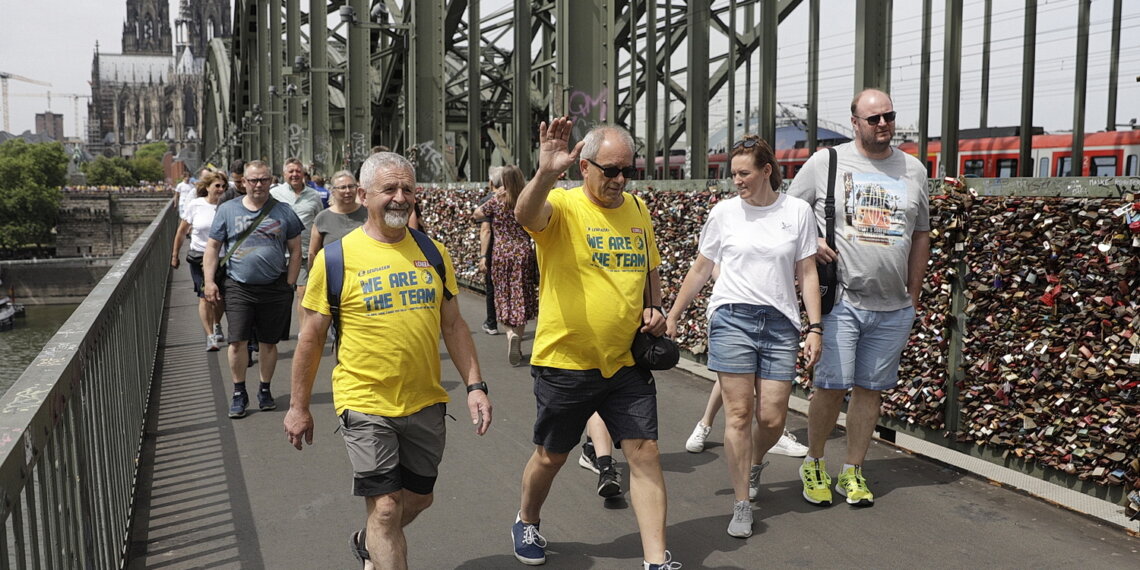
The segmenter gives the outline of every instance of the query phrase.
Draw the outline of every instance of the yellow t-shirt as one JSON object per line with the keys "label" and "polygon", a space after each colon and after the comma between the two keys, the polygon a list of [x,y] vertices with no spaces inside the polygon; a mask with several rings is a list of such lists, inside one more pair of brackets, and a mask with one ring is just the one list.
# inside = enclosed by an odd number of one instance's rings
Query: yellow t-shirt
{"label": "yellow t-shirt", "polygon": [[[338,415],[347,409],[369,414],[390,417],[408,416],[430,405],[449,400],[441,383],[439,340],[441,330],[440,306],[444,301],[443,284],[410,234],[396,244],[379,243],[357,228],[343,238],[345,276],[341,296],[341,339],[338,363],[332,374],[334,405]],[[329,314],[323,249],[314,260],[302,306],[325,315]],[[442,255],[447,273],[446,288],[454,294],[458,293],[451,257],[441,243],[435,242]]]}
{"label": "yellow t-shirt", "polygon": [[635,364],[630,352],[633,336],[642,323],[643,295],[648,271],[661,263],[654,237],[651,218],[644,204],[637,204],[633,196],[626,192],[622,205],[613,209],[602,208],[589,200],[582,186],[571,189],[553,189],[547,198],[554,210],[546,228],[539,232],[528,231],[536,241],[540,276],[540,300],[538,322],[531,364],[577,370],[599,369],[604,377],[610,377],[622,367]]}

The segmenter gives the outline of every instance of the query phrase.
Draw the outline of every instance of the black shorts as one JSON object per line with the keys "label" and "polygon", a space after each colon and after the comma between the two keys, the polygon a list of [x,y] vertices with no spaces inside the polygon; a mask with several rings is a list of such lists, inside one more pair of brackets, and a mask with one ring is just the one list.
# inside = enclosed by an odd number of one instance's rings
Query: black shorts
{"label": "black shorts", "polygon": [[[195,292],[199,298],[204,298],[204,286],[205,282],[203,266],[200,262],[188,261],[187,262],[192,279]],[[219,266],[215,273],[215,282],[221,291],[224,288],[225,276],[225,271]]]}
{"label": "black shorts", "polygon": [[260,285],[243,284],[230,279],[226,280],[224,297],[228,326],[227,340],[231,343],[251,340],[254,327],[256,327],[258,343],[276,344],[282,339],[287,337],[294,294],[293,288],[287,284],[286,276],[282,275],[276,282]]}
{"label": "black shorts", "polygon": [[598,369],[584,370],[572,370],[538,366],[531,366],[537,410],[533,442],[552,453],[568,453],[579,443],[588,420],[593,413],[600,413],[617,448],[624,439],[658,440],[656,387],[650,372],[634,366],[623,367],[610,378],[604,378]]}

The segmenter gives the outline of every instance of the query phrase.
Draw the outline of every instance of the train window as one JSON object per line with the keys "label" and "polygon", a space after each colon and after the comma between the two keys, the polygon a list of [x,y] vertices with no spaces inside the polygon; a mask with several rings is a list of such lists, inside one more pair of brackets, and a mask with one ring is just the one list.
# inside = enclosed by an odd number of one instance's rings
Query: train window
{"label": "train window", "polygon": [[1004,178],[1017,176],[1018,170],[1018,159],[997,159],[997,178]]}
{"label": "train window", "polygon": [[1135,176],[1140,175],[1140,169],[1138,169],[1138,158],[1136,154],[1127,155],[1124,176]]}
{"label": "train window", "polygon": [[1072,160],[1071,157],[1060,157],[1057,162],[1057,167],[1055,172],[1055,176],[1060,177],[1067,177],[1072,176],[1071,169],[1071,164]]}
{"label": "train window", "polygon": [[927,178],[934,178],[934,163],[931,159],[926,162]]}
{"label": "train window", "polygon": [[713,180],[721,178],[720,165],[710,164],[708,167],[708,179]]}
{"label": "train window", "polygon": [[1115,156],[1095,156],[1091,158],[1090,176],[1106,177],[1117,175],[1117,161]]}
{"label": "train window", "polygon": [[964,163],[964,167],[963,176],[981,177],[985,175],[984,170],[984,160],[977,159],[975,160],[966,160]]}
{"label": "train window", "polygon": [[1039,159],[1038,177],[1049,177],[1049,172],[1048,167],[1049,159],[1044,157]]}

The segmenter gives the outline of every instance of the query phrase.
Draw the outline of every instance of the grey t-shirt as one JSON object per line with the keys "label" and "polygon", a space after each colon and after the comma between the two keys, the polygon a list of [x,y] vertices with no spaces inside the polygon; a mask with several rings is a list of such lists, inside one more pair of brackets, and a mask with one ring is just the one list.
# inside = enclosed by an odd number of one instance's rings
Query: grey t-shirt
{"label": "grey t-shirt", "polygon": [[[863,310],[892,311],[912,304],[907,289],[908,262],[914,231],[930,231],[929,202],[926,189],[927,173],[919,160],[895,148],[890,157],[880,160],[869,159],[860,153],[853,142],[836,146],[838,162],[835,189],[835,237],[839,258],[839,296],[855,307]],[[787,194],[803,199],[813,206],[820,231],[824,231],[829,153],[822,148],[809,159],[791,182]]]}
{"label": "grey t-shirt", "polygon": [[363,225],[367,219],[367,208],[361,207],[351,213],[345,214],[337,213],[330,209],[323,210],[317,214],[313,222],[314,227],[322,237],[322,245],[325,246],[342,238],[354,229]]}
{"label": "grey t-shirt", "polygon": [[[244,284],[271,284],[287,271],[287,242],[301,233],[303,226],[299,218],[287,204],[277,202],[269,213],[241,244],[227,263],[226,271],[229,278]],[[232,248],[240,235],[260,215],[261,210],[251,211],[246,208],[240,198],[219,205],[208,237],[222,242],[222,257]]]}

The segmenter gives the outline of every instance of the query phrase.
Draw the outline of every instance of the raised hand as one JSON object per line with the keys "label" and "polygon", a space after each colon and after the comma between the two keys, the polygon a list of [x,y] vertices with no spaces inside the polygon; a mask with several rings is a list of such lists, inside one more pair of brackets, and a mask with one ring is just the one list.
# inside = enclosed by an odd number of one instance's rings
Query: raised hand
{"label": "raised hand", "polygon": [[566,117],[558,117],[548,125],[544,122],[539,125],[539,169],[553,173],[561,173],[577,162],[584,143],[580,141],[571,151],[569,147],[569,139],[573,129],[573,121]]}

